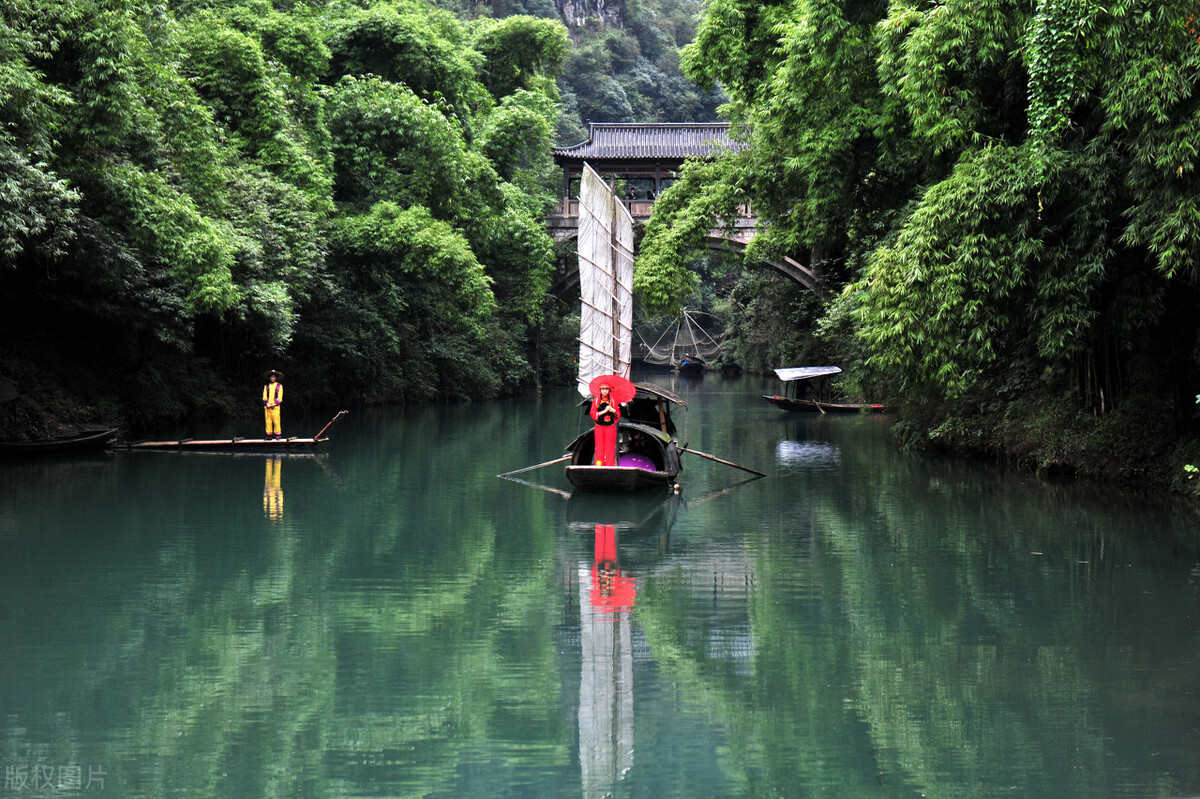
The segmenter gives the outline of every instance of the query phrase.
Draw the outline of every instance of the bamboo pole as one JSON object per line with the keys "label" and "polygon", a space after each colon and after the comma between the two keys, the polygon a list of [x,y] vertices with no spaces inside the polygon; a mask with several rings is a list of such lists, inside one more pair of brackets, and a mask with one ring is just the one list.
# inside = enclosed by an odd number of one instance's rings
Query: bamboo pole
{"label": "bamboo pole", "polygon": [[570,454],[548,461],[519,469],[497,475],[497,477],[508,477],[517,474],[526,472],[565,461],[572,457]]}
{"label": "bamboo pole", "polygon": [[763,477],[767,476],[765,473],[719,458],[710,454],[706,453],[683,446],[679,448],[685,452],[692,453],[719,463],[737,468]]}

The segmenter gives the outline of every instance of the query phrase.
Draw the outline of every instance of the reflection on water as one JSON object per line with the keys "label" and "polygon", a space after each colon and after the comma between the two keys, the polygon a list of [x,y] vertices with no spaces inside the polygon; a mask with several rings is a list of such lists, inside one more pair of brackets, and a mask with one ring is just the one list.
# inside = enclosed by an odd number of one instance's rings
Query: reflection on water
{"label": "reflection on water", "polygon": [[840,465],[840,450],[834,445],[826,442],[781,440],[776,443],[776,463],[780,468],[788,470],[810,468],[830,468]]}
{"label": "reflection on water", "polygon": [[882,416],[788,416],[760,400],[766,386],[756,379],[685,381],[666,374],[664,387],[685,393],[679,438],[704,452],[771,472],[764,480],[688,454],[679,494],[603,497],[574,495],[560,464],[529,474],[540,487],[495,478],[505,471],[553,460],[582,429],[574,390],[498,402],[373,411],[351,416],[318,458],[124,453],[0,464],[0,749],[6,796],[166,797],[629,796],[1162,797],[1200,794],[1200,691],[1200,548],[1195,515],[1107,488],[1051,484],[993,466],[899,453]]}
{"label": "reflection on water", "polygon": [[263,509],[265,516],[273,521],[280,521],[283,517],[282,465],[283,459],[281,454],[265,457],[266,468],[263,497]]}
{"label": "reflection on water", "polygon": [[579,742],[582,791],[584,797],[610,796],[615,785],[633,765],[634,735],[633,647],[630,614],[635,603],[636,585],[634,578],[622,573],[617,548],[617,528],[611,524],[595,524],[594,553],[590,566],[582,563],[579,570],[582,653],[579,708]]}

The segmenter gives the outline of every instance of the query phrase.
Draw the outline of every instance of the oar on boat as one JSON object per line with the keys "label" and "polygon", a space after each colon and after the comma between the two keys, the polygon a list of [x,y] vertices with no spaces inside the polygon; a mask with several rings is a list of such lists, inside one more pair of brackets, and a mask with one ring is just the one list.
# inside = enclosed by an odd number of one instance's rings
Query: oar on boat
{"label": "oar on boat", "polygon": [[759,476],[767,476],[765,473],[734,463],[694,449],[690,449],[685,445],[680,447],[681,451],[692,453],[711,460],[746,471]]}
{"label": "oar on boat", "polygon": [[549,461],[537,464],[497,475],[497,477],[505,478],[517,474],[530,471],[539,468],[555,464],[567,460],[573,456],[569,454]]}
{"label": "oar on boat", "polygon": [[314,444],[319,441],[320,437],[335,423],[340,420],[343,416],[348,415],[348,411],[342,410],[337,413],[313,438]]}

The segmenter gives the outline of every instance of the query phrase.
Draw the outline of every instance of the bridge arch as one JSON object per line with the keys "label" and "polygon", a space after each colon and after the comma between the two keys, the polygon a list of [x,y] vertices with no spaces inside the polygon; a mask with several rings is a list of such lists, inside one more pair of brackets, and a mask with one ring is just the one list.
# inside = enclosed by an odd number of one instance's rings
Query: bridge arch
{"label": "bridge arch", "polygon": [[[812,269],[789,257],[785,256],[777,260],[762,259],[758,261],[762,266],[773,270],[798,283],[823,298],[828,298],[830,294],[828,287]],[[561,298],[578,293],[579,277],[577,261],[569,260],[566,267],[556,273],[550,289],[551,294]],[[706,237],[706,242],[710,250],[742,254],[749,242],[731,238],[725,231],[713,230]],[[558,240],[565,241],[577,238],[577,232]]]}
{"label": "bridge arch", "polygon": [[[586,161],[601,174],[632,188],[633,196],[622,197],[636,222],[644,223],[651,215],[655,198],[673,179],[685,160],[692,158],[710,158],[744,149],[745,145],[732,138],[728,123],[590,123],[588,139],[575,145],[552,149],[554,160],[563,169],[562,194],[557,209],[546,217],[547,226],[556,242],[564,242],[578,237],[578,201],[570,196]],[[745,208],[731,227],[711,230],[706,238],[710,249],[742,252],[757,233],[758,221],[749,208]],[[827,296],[829,292],[817,274],[796,260],[786,256],[778,260],[767,260],[762,263],[820,295]],[[556,274],[550,291],[561,298],[578,285],[577,263]]]}

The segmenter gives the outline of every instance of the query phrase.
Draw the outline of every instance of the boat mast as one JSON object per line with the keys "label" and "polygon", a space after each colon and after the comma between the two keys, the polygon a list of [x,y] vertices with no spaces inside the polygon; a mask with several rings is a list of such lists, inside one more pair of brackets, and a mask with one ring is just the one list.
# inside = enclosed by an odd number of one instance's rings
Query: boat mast
{"label": "boat mast", "polygon": [[616,195],[614,174],[611,178],[609,199],[612,204],[610,219],[613,221],[609,229],[609,236],[611,275],[610,312],[612,343],[612,373],[627,377],[621,370],[621,351],[620,310],[618,302],[619,291],[618,268],[618,261],[619,255],[616,220],[619,201]]}

